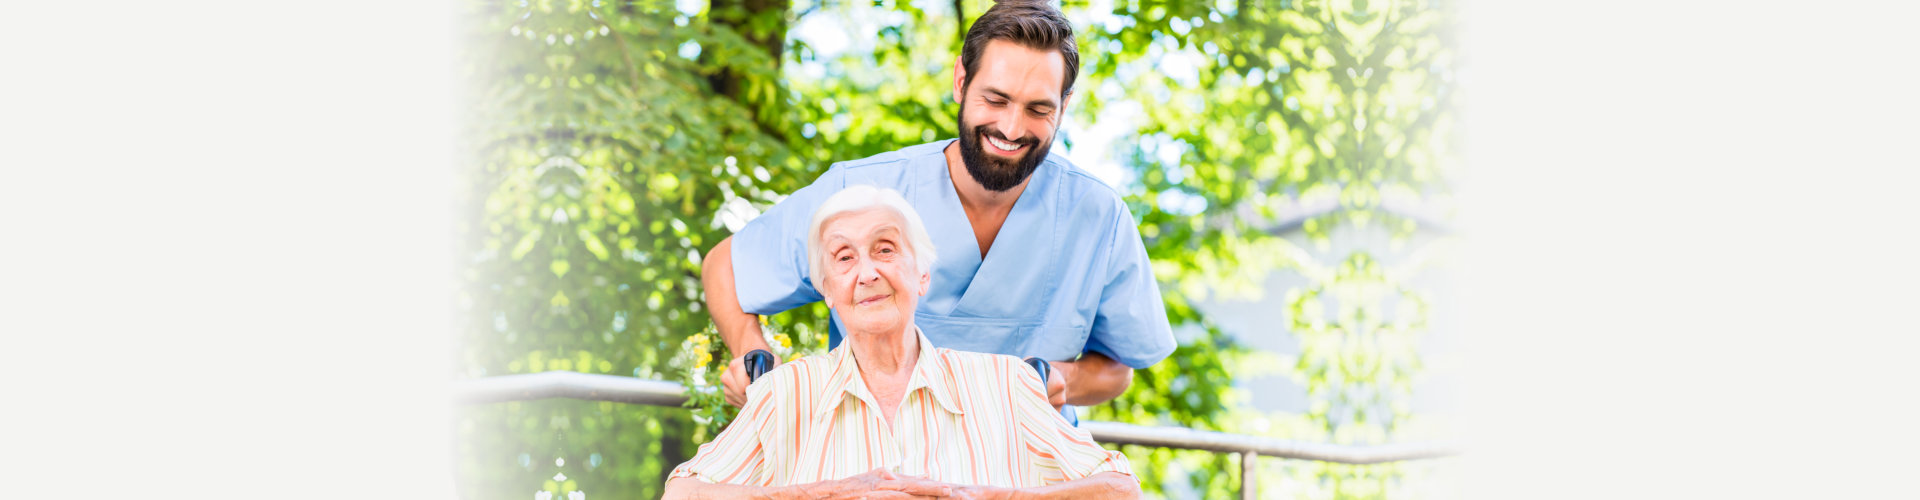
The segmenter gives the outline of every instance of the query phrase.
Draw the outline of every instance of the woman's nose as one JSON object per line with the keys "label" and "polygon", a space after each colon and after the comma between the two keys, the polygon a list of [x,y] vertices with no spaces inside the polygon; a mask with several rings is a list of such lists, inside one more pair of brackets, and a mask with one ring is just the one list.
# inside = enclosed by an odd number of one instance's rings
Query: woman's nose
{"label": "woman's nose", "polygon": [[861,259],[856,271],[857,284],[863,285],[867,285],[871,284],[879,279],[880,275],[874,262],[868,259]]}

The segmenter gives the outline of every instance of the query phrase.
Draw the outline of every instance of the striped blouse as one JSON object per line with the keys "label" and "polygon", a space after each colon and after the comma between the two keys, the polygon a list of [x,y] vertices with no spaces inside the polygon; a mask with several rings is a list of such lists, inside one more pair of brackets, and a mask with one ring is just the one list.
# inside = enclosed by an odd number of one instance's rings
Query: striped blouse
{"label": "striped blouse", "polygon": [[954,484],[1033,487],[1073,480],[1106,471],[1133,475],[1125,455],[1099,447],[1085,431],[1073,427],[1047,403],[1044,388],[1035,371],[1015,357],[934,348],[923,334],[918,335],[921,355],[891,427],[860,375],[847,342],[825,355],[808,357],[778,367],[748,387],[748,402],[736,419],[716,439],[701,446],[695,457],[674,469],[669,478],[694,477],[711,483],[782,486],[845,478],[877,468]]}

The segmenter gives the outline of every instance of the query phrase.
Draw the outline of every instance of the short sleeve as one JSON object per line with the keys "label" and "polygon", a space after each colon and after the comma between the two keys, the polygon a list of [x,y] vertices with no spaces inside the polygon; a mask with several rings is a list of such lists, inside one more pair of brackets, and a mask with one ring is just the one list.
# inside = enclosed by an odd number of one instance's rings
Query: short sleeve
{"label": "short sleeve", "polygon": [[843,169],[831,168],[810,185],[795,192],[750,222],[732,237],[732,263],[737,297],[743,312],[762,315],[774,314],[823,299],[808,279],[809,270],[806,260],[805,235],[812,215],[826,199],[846,186]]}
{"label": "short sleeve", "polygon": [[1136,369],[1146,368],[1170,355],[1176,347],[1163,302],[1142,240],[1131,215],[1122,203],[1108,236],[1108,249],[1111,253],[1097,309],[1085,350],[1099,353]]}
{"label": "short sleeve", "polygon": [[700,446],[693,458],[675,468],[667,478],[693,477],[712,484],[733,484],[766,486],[771,478],[766,466],[766,453],[762,445],[762,435],[769,432],[775,413],[775,395],[769,393],[772,384],[749,385],[749,401],[736,418],[713,440]]}
{"label": "short sleeve", "polygon": [[1032,466],[1039,477],[1046,485],[1081,479],[1102,472],[1113,472],[1133,476],[1129,461],[1124,454],[1098,446],[1088,432],[1071,425],[1047,403],[1044,387],[1036,372],[1023,363],[1008,363],[1009,368],[1018,371],[1014,413],[1019,425],[1020,440]]}

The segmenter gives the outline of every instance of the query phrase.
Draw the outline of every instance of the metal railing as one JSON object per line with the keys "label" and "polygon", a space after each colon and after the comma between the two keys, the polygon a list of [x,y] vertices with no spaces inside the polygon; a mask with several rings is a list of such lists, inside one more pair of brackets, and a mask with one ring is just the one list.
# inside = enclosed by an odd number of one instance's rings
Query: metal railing
{"label": "metal railing", "polygon": [[[1242,469],[1242,499],[1256,498],[1255,466],[1259,457],[1308,460],[1348,464],[1374,464],[1445,457],[1457,454],[1455,447],[1446,443],[1409,443],[1385,445],[1340,445],[1292,441],[1265,437],[1195,430],[1182,427],[1148,426],[1111,422],[1082,420],[1080,426],[1099,442],[1241,454]],[[679,383],[620,376],[551,371],[543,373],[495,376],[456,382],[453,389],[453,400],[467,405],[558,398],[678,407],[688,401]]]}

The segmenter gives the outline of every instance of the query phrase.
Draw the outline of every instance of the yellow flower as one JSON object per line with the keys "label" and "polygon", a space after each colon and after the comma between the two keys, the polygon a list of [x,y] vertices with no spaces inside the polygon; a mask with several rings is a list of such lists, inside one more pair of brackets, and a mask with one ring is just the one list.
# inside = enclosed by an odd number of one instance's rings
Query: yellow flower
{"label": "yellow flower", "polygon": [[706,351],[697,351],[695,358],[695,366],[702,366],[706,365],[712,361],[712,355]]}
{"label": "yellow flower", "polygon": [[782,334],[775,337],[777,342],[780,344],[783,349],[792,349],[792,343],[788,335]]}
{"label": "yellow flower", "polygon": [[694,334],[690,340],[694,345],[704,347],[710,344],[710,340],[705,334]]}

